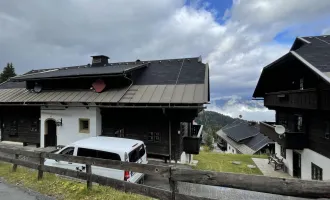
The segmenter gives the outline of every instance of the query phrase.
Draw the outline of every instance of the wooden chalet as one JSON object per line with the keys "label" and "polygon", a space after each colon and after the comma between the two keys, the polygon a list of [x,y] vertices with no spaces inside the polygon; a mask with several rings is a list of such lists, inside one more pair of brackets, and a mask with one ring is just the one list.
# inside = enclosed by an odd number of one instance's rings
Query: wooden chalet
{"label": "wooden chalet", "polygon": [[59,68],[36,70],[32,70],[22,75],[14,77],[10,80],[0,85],[0,106],[1,140],[35,144],[42,147],[62,145],[66,145],[82,138],[101,135],[136,139],[143,140],[147,146],[148,156],[154,156],[179,160],[183,152],[198,154],[202,125],[192,125],[193,120],[209,101],[210,97],[209,86],[209,65],[202,63],[201,57],[146,61],[138,60],[131,62],[108,63],[108,56],[99,56],[93,56],[92,64]]}
{"label": "wooden chalet", "polygon": [[[330,180],[330,36],[325,36],[305,37],[297,37],[289,52],[263,69],[261,75],[254,92],[253,97],[263,99],[265,107],[276,111],[276,122],[261,122],[260,131],[276,142],[275,150],[278,156],[284,157],[285,168],[291,175],[305,179]],[[274,130],[274,125],[283,125],[286,129],[284,135],[279,136]]]}

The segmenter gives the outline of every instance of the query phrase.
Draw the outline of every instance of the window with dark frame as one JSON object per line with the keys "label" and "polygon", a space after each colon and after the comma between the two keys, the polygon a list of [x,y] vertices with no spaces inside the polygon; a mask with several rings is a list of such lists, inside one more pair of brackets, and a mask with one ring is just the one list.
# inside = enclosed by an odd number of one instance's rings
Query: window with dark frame
{"label": "window with dark frame", "polygon": [[90,120],[88,119],[84,119],[80,118],[79,121],[79,132],[82,133],[88,133],[90,132],[89,128],[90,130]]}
{"label": "window with dark frame", "polygon": [[153,142],[160,142],[161,141],[161,137],[159,132],[149,132],[148,137],[148,141]]}
{"label": "window with dark frame", "polygon": [[280,152],[282,157],[286,159],[286,149],[282,146],[280,146],[281,150],[281,152]]}
{"label": "window with dark frame", "polygon": [[60,154],[65,155],[73,155],[74,151],[74,147],[69,147],[65,149],[60,152]]}
{"label": "window with dark frame", "polygon": [[311,167],[312,173],[311,172],[312,176],[312,180],[323,180],[323,170],[322,168],[318,166],[313,163],[311,163]]}
{"label": "window with dark frame", "polygon": [[330,139],[330,124],[327,120],[327,122],[325,122],[325,139]]}

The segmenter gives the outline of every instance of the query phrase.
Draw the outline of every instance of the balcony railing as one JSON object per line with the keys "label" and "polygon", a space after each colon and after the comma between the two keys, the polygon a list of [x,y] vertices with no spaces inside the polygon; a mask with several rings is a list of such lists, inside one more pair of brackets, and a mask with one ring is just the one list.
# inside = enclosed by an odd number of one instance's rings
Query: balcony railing
{"label": "balcony railing", "polygon": [[282,146],[286,149],[302,149],[307,148],[308,143],[307,134],[304,132],[296,132],[288,131],[288,129],[280,139],[280,137],[275,131],[274,123],[264,122],[260,122],[260,133],[261,133],[265,135]]}
{"label": "balcony railing", "polygon": [[183,139],[183,150],[188,154],[199,154],[200,149],[200,145],[202,141],[202,139],[203,125],[192,125],[192,131],[191,136],[185,137]]}
{"label": "balcony railing", "polygon": [[264,99],[264,105],[267,107],[289,107],[294,108],[313,109],[317,109],[318,104],[317,106],[318,98],[317,93],[315,89],[307,89],[303,90],[299,90],[283,91],[279,92],[267,93]]}

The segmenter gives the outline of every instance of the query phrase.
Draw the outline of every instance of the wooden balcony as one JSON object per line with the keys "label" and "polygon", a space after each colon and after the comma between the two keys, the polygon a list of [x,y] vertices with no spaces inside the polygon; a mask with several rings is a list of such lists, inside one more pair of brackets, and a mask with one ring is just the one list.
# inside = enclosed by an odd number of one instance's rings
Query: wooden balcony
{"label": "wooden balcony", "polygon": [[260,122],[260,133],[264,134],[265,135],[282,146],[286,149],[302,149],[307,148],[308,142],[307,134],[304,132],[292,132],[287,130],[284,135],[284,137],[280,138],[278,134],[275,131],[275,129],[273,125],[275,123],[264,122]]}
{"label": "wooden balcony", "polygon": [[309,109],[317,109],[318,107],[318,97],[317,93],[315,89],[307,89],[303,90],[298,90],[284,91],[271,93],[267,93],[264,99],[264,105],[267,107],[288,107],[292,108]]}

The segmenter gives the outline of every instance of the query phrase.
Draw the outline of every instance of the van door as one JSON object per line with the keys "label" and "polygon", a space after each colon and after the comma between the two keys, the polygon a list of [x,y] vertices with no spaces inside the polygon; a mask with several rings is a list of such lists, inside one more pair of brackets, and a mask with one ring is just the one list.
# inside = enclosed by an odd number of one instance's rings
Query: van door
{"label": "van door", "polygon": [[[128,157],[129,155],[129,162],[133,162],[143,164],[147,164],[146,146],[143,144],[139,144],[141,145],[137,145],[137,147],[130,152],[129,151]],[[144,174],[135,172],[130,172],[130,177],[128,180],[129,182],[133,182],[135,183],[139,181],[139,180],[143,178]]]}
{"label": "van door", "polygon": [[[77,156],[90,157],[94,158],[107,159],[121,161],[121,159],[119,155],[114,153],[104,151],[94,150],[95,149],[82,148],[78,147],[77,154]],[[92,165],[92,174],[94,174],[107,177],[116,179],[120,180],[124,180],[124,171],[115,169],[101,167],[95,166]]]}
{"label": "van door", "polygon": [[[54,167],[58,167],[72,170],[77,170],[77,167],[81,165],[78,163],[73,163],[65,161],[62,161],[52,160],[52,164]],[[75,155],[75,147],[74,147],[71,146],[67,147],[63,149],[59,152],[59,154],[66,155],[71,155],[71,156]]]}

